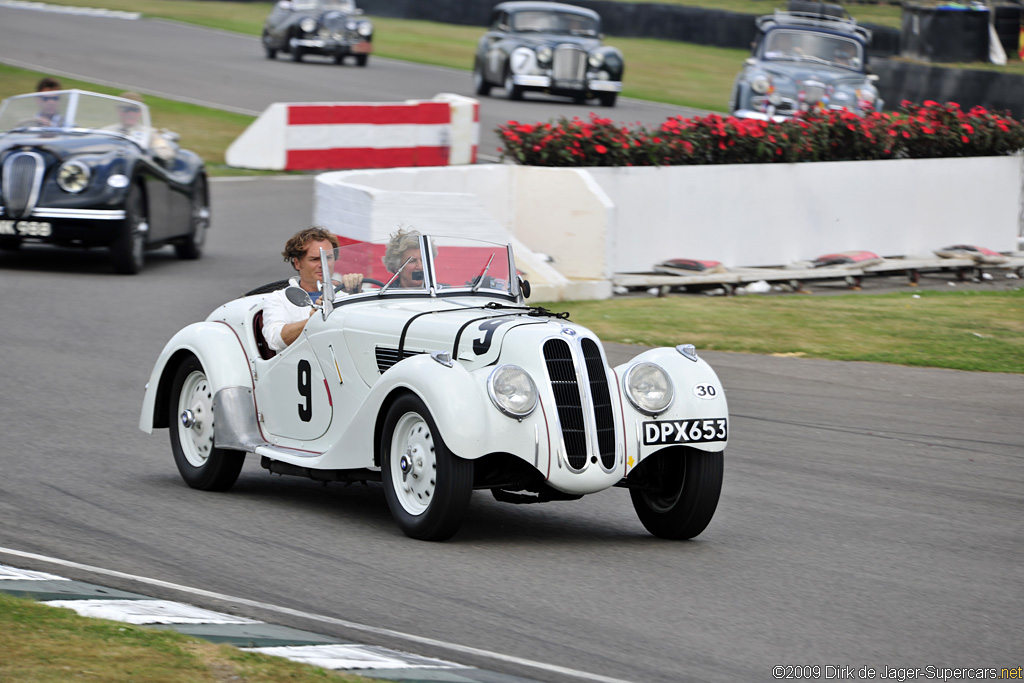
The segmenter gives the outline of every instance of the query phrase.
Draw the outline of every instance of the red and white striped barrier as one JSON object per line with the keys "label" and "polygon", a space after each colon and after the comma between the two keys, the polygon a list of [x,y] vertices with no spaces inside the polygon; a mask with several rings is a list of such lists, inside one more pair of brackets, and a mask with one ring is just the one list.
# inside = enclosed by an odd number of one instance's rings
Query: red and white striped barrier
{"label": "red and white striped barrier", "polygon": [[447,93],[438,95],[432,100],[409,101],[402,103],[276,103],[271,105],[226,150],[226,163],[234,167],[269,170],[318,170],[460,165],[475,163],[479,136],[479,103],[475,99]]}

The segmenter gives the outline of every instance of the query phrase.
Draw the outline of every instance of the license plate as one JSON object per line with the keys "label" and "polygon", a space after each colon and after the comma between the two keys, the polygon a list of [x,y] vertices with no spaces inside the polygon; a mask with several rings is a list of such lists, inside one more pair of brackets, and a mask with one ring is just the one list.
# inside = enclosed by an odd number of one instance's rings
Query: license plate
{"label": "license plate", "polygon": [[665,445],[722,441],[727,440],[728,436],[727,418],[709,419],[650,421],[643,422],[643,445]]}
{"label": "license plate", "polygon": [[362,42],[356,43],[351,48],[353,53],[363,54],[371,52],[371,44],[366,42]]}
{"label": "license plate", "polygon": [[52,233],[52,227],[49,222],[31,221],[0,220],[0,235],[15,235],[25,237],[49,237]]}
{"label": "license plate", "polygon": [[567,81],[561,80],[563,81],[556,80],[553,84],[554,88],[566,90],[581,90],[583,87],[583,82],[571,80]]}

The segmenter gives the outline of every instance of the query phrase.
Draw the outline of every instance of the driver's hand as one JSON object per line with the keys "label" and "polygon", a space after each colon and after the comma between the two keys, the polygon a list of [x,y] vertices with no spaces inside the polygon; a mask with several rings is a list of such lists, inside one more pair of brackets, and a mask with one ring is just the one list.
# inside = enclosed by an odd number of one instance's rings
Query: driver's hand
{"label": "driver's hand", "polygon": [[351,293],[356,293],[360,290],[363,279],[363,273],[349,273],[342,276],[341,282],[344,290]]}

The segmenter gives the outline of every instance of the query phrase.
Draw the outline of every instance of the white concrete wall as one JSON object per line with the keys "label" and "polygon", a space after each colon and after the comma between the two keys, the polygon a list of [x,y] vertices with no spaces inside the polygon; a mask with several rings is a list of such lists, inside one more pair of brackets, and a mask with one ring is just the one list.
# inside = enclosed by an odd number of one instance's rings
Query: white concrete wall
{"label": "white concrete wall", "polygon": [[[884,256],[931,256],[934,249],[960,243],[1013,252],[1024,229],[1024,157],[1014,157],[754,165],[563,169],[501,165],[392,169],[327,173],[317,176],[314,218],[340,235],[361,240],[383,239],[403,223],[427,232],[517,240],[531,251],[550,255],[565,284],[552,285],[560,294],[546,299],[610,297],[610,277],[615,273],[650,271],[654,263],[673,258],[717,260],[731,267],[784,265],[838,251],[865,250]],[[535,265],[544,261],[524,254]]]}
{"label": "white concrete wall", "polygon": [[664,258],[688,258],[718,260],[729,266],[781,265],[838,251],[867,250],[886,256],[931,254],[934,249],[957,243],[976,244],[1000,251],[1016,250],[1022,186],[1021,157],[982,157],[957,159],[902,160],[754,165],[686,166],[655,168],[592,168],[588,170],[617,208],[616,224],[610,231],[613,272],[645,271]]}

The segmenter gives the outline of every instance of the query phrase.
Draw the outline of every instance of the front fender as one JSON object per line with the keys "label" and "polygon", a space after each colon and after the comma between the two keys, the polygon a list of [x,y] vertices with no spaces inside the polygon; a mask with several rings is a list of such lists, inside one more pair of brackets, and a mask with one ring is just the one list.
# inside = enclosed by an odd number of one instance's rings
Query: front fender
{"label": "front fender", "polygon": [[[725,391],[716,373],[702,358],[691,360],[674,348],[662,347],[647,351],[616,367],[615,374],[623,411],[625,441],[627,460],[627,473],[645,458],[667,447],[682,445],[710,452],[724,451],[728,442],[728,434],[722,423],[714,423],[716,429],[725,432],[724,438],[711,441],[687,442],[685,433],[678,436],[682,441],[669,444],[644,444],[644,422],[673,423],[715,420],[728,420],[728,406]],[[651,416],[636,409],[628,398],[624,383],[625,372],[632,366],[643,361],[654,363],[664,368],[672,379],[674,387],[674,398],[668,409],[659,415]]]}
{"label": "front fender", "polygon": [[183,360],[189,355],[195,356],[201,363],[214,393],[226,387],[239,386],[252,391],[253,381],[247,355],[240,339],[233,329],[225,323],[205,321],[189,325],[178,332],[168,341],[158,358],[147,383],[140,416],[139,429],[150,434],[154,428],[168,427],[167,409],[173,378]]}
{"label": "front fender", "polygon": [[548,471],[550,447],[544,413],[539,408],[521,420],[502,415],[487,396],[487,381],[493,367],[470,371],[457,361],[450,368],[424,354],[405,359],[391,367],[372,388],[359,414],[353,418],[353,428],[365,431],[355,442],[372,445],[374,454],[379,453],[382,428],[388,408],[395,397],[402,392],[412,392],[423,400],[431,414],[446,445],[455,455],[467,459],[475,459],[494,452],[507,452],[524,460],[544,473]]}

